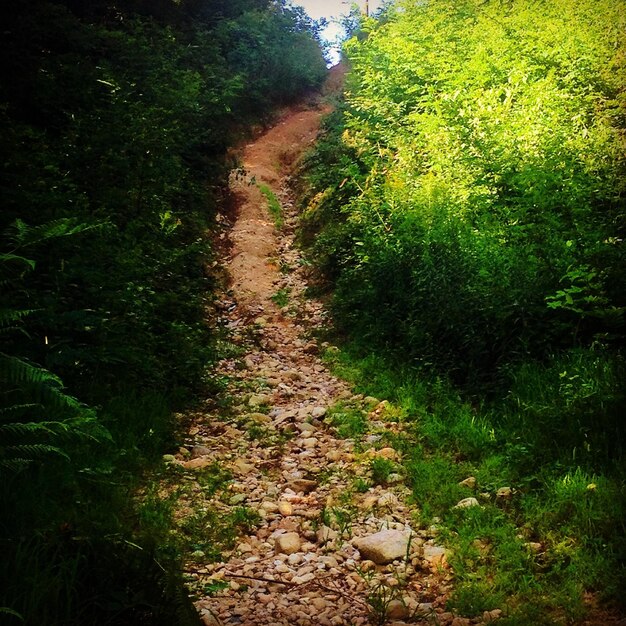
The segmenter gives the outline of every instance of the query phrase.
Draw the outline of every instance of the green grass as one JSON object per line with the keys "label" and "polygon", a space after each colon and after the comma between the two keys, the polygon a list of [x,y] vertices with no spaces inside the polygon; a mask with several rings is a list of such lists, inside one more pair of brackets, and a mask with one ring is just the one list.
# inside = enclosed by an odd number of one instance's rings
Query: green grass
{"label": "green grass", "polygon": [[[397,366],[376,354],[362,358],[347,350],[326,354],[326,359],[336,371],[354,383],[356,391],[391,401],[390,413],[401,415],[405,430],[396,443],[402,448],[404,469],[422,525],[439,524],[442,540],[452,549],[451,564],[456,575],[450,608],[467,617],[480,616],[484,610],[503,609],[502,626],[520,626],[527,623],[554,624],[584,616],[584,592],[595,592],[604,603],[619,605],[623,600],[620,591],[626,584],[624,563],[626,558],[626,473],[621,462],[621,441],[611,442],[616,431],[601,432],[600,425],[614,423],[609,417],[620,403],[616,372],[592,355],[570,354],[548,364],[525,364],[511,380],[509,391],[479,404],[462,398],[452,386],[440,379],[429,380],[414,370]],[[344,436],[358,437],[367,430],[362,411],[338,405],[329,412],[332,422]],[[372,461],[373,482],[383,482],[392,468],[382,466],[377,458]],[[481,506],[468,509],[454,509],[456,503],[469,496],[476,497]],[[598,431],[580,433],[584,410],[587,423],[598,423]],[[503,486],[515,489],[511,498],[497,498],[496,491]],[[470,475],[476,478],[476,489],[458,484]],[[581,438],[590,444],[593,455],[578,443]]]}
{"label": "green grass", "polygon": [[358,439],[367,432],[367,419],[365,414],[360,409],[344,405],[343,403],[339,403],[328,410],[327,417],[331,425],[337,429],[337,433],[340,437],[345,438]]}
{"label": "green grass", "polygon": [[396,466],[394,462],[386,458],[376,457],[370,461],[370,470],[373,483],[379,485],[383,485],[387,484],[390,475],[396,470]]}
{"label": "green grass", "polygon": [[278,307],[282,308],[288,305],[291,292],[291,288],[286,287],[280,289],[275,293],[271,297],[271,299]]}
{"label": "green grass", "polygon": [[274,192],[265,184],[258,184],[259,189],[266,199],[268,204],[268,209],[271,216],[277,229],[281,229],[284,225],[284,219],[282,207]]}

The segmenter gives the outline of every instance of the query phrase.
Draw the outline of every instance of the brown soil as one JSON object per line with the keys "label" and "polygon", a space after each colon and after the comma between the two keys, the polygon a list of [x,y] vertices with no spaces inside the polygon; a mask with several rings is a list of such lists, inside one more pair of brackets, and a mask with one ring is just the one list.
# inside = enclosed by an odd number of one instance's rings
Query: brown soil
{"label": "brown soil", "polygon": [[286,180],[291,165],[315,141],[322,116],[330,110],[328,106],[320,105],[312,109],[289,109],[273,128],[254,142],[245,147],[242,160],[245,176],[235,175],[231,180],[231,190],[235,195],[238,208],[237,217],[229,236],[233,245],[232,256],[228,268],[232,281],[233,294],[241,304],[261,303],[272,309],[271,295],[276,291],[274,285],[277,280],[279,272],[276,260],[278,248],[278,235],[267,209],[267,201],[257,185],[266,185],[283,201],[287,200]]}

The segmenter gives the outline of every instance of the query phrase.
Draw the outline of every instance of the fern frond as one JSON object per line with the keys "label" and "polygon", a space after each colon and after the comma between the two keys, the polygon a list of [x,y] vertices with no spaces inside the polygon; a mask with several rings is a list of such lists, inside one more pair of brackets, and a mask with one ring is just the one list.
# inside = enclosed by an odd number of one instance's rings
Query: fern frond
{"label": "fern frond", "polygon": [[63,384],[60,378],[44,368],[31,364],[20,358],[0,353],[0,378],[11,384],[22,386],[28,385],[35,388],[39,393],[41,399],[55,407],[76,411],[80,411],[83,407],[77,399],[63,392]]}
{"label": "fern frond", "polygon": [[0,408],[0,420],[4,420],[7,415],[11,418],[24,412],[36,408],[41,408],[41,405],[36,403],[22,403]]}
{"label": "fern frond", "polygon": [[5,327],[13,323],[21,321],[21,320],[34,312],[36,310],[26,310],[4,309],[0,309],[0,327]]}
{"label": "fern frond", "polygon": [[87,411],[79,417],[63,421],[13,422],[0,426],[0,436],[29,436],[48,435],[54,437],[60,437],[86,439],[97,442],[101,442],[105,440],[111,440],[111,436],[108,430],[97,421],[94,413]]}
{"label": "fern frond", "polygon": [[0,329],[0,335],[5,335],[15,333],[20,333],[25,336],[29,339],[31,338],[30,334],[21,326],[7,326]]}
{"label": "fern frond", "polygon": [[10,460],[14,458],[22,460],[28,460],[31,462],[36,460],[43,456],[52,454],[61,456],[67,460],[69,460],[69,456],[58,447],[46,444],[20,444],[22,445],[9,446],[4,448],[0,448],[0,453],[7,458],[4,460]]}
{"label": "fern frond", "polygon": [[33,270],[36,264],[34,260],[26,258],[22,256],[11,253],[0,253],[0,263],[15,263],[26,266],[26,269]]}
{"label": "fern frond", "polygon": [[18,619],[22,622],[24,622],[24,619],[22,615],[16,611],[8,607],[0,607],[0,614],[10,615],[17,618]]}
{"label": "fern frond", "polygon": [[87,224],[75,218],[62,218],[57,220],[51,221],[38,226],[30,226],[19,219],[15,220],[8,232],[10,238],[16,247],[23,247],[37,244],[50,239],[74,235],[79,233],[101,228],[104,224]]}
{"label": "fern frond", "polygon": [[41,435],[42,434],[53,435],[57,434],[50,424],[57,424],[57,422],[43,422],[28,422],[24,423],[20,422],[14,422],[0,426],[0,436],[4,436],[8,435],[17,436]]}
{"label": "fern frond", "polygon": [[0,459],[0,477],[4,470],[4,472],[16,474],[24,470],[30,466],[34,461],[30,459]]}

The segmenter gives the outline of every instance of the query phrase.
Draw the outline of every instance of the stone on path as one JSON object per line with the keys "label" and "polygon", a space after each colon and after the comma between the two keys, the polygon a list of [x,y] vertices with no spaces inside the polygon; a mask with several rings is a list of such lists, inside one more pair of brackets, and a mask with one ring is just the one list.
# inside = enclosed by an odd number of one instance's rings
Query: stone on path
{"label": "stone on path", "polygon": [[437,566],[444,563],[447,557],[448,551],[447,549],[441,546],[431,545],[425,545],[423,549],[423,556],[426,561],[432,566]]}
{"label": "stone on path", "polygon": [[271,402],[271,397],[267,394],[252,394],[248,400],[248,404],[252,407],[258,407],[272,403]]}
{"label": "stone on path", "polygon": [[394,599],[389,602],[386,614],[387,618],[392,619],[397,619],[401,620],[406,619],[410,616],[410,612],[408,608],[402,601],[397,599]]}
{"label": "stone on path", "polygon": [[282,516],[289,516],[293,514],[293,508],[290,502],[282,501],[278,503],[278,510]]}
{"label": "stone on path", "polygon": [[207,467],[211,465],[212,461],[210,457],[199,457],[185,462],[181,464],[185,469],[194,470],[202,469]]}
{"label": "stone on path", "polygon": [[291,489],[297,493],[309,493],[315,490],[318,485],[316,481],[307,479],[295,479],[290,481],[286,486]]}
{"label": "stone on path", "polygon": [[396,530],[384,530],[374,534],[354,540],[353,544],[359,551],[362,557],[370,560],[377,564],[385,564],[406,556],[409,546],[410,537],[408,533]]}
{"label": "stone on path", "polygon": [[300,551],[301,545],[301,539],[297,532],[290,532],[280,535],[276,539],[276,553],[283,553],[289,555]]}
{"label": "stone on path", "polygon": [[256,470],[254,465],[246,462],[241,458],[236,460],[233,464],[233,470],[236,474],[241,475],[246,475]]}
{"label": "stone on path", "polygon": [[338,534],[335,530],[323,524],[317,531],[316,535],[318,543],[321,545],[324,545],[329,542],[333,541],[337,538]]}
{"label": "stone on path", "polygon": [[191,458],[194,459],[205,456],[210,456],[212,453],[211,449],[206,446],[200,445],[194,445],[191,450]]}

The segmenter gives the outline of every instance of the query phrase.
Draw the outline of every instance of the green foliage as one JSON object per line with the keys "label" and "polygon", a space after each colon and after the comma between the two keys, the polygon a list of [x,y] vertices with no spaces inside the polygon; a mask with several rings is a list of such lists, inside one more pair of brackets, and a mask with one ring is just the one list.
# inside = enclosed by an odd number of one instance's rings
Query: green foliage
{"label": "green foliage", "polygon": [[[287,103],[320,84],[326,70],[317,42],[317,26],[299,10],[266,0],[119,1],[17,0],[0,8],[4,34],[0,42],[0,182],[3,200],[0,228],[0,473],[3,515],[0,519],[0,606],[6,615],[22,614],[25,624],[195,624],[198,618],[185,595],[177,568],[178,553],[169,547],[167,506],[153,515],[135,509],[131,495],[151,464],[173,443],[176,424],[172,411],[188,403],[199,389],[211,394],[210,368],[225,342],[207,320],[215,285],[207,270],[215,259],[211,244],[213,217],[225,194],[230,161],[228,151],[252,125],[267,120],[276,105]],[[250,516],[239,513],[235,524],[251,523]]]}
{"label": "green foliage", "polygon": [[[355,381],[359,392],[392,400],[407,432],[400,441],[407,475],[423,523],[437,523],[453,549],[456,584],[451,606],[470,616],[495,607],[506,608],[502,623],[525,624],[579,619],[584,612],[583,592],[598,592],[611,602],[623,602],[618,588],[624,585],[624,455],[626,396],[624,363],[626,295],[624,101],[626,12],[623,0],[521,0],[509,3],[474,0],[403,0],[379,22],[366,21],[343,48],[350,64],[343,104],[327,119],[320,142],[303,167],[307,182],[301,185],[302,240],[323,275],[339,333],[348,340],[349,351],[332,357],[337,371]],[[454,509],[459,499],[476,496],[481,507]],[[471,475],[477,482],[476,492],[458,483]],[[511,497],[497,497],[497,490],[512,487]]]}
{"label": "green foliage", "polygon": [[560,348],[601,342],[613,347],[623,344],[625,287],[623,118],[619,113],[624,75],[623,2],[518,2],[513,5],[466,0],[460,3],[441,0],[427,3],[406,2],[381,25],[371,27],[367,37],[348,41],[345,47],[352,69],[348,77],[345,107],[329,120],[327,134],[309,161],[310,187],[304,195],[304,235],[324,271],[335,282],[335,318],[349,334],[405,354],[406,358],[471,383],[486,383],[503,362],[529,355],[543,357]]}
{"label": "green foliage", "polygon": [[266,185],[260,183],[259,188],[266,199],[268,204],[268,209],[271,216],[277,229],[281,229],[284,224],[284,220],[281,206],[279,201],[273,191]]}
{"label": "green foliage", "polygon": [[359,439],[367,430],[367,420],[365,414],[360,409],[343,405],[340,403],[330,408],[327,414],[327,418],[336,429],[339,436],[345,438],[352,438]]}
{"label": "green foliage", "polygon": [[280,289],[274,294],[271,296],[271,300],[278,306],[282,308],[289,304],[289,299],[292,288],[286,287]]}
{"label": "green foliage", "polygon": [[396,469],[394,463],[389,459],[381,457],[374,457],[370,463],[370,470],[373,483],[379,485],[383,485],[387,484],[390,474]]}

